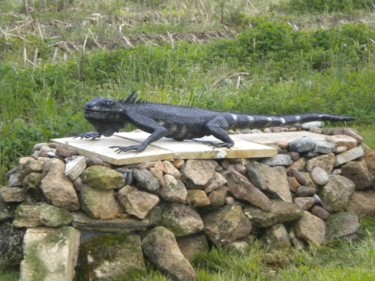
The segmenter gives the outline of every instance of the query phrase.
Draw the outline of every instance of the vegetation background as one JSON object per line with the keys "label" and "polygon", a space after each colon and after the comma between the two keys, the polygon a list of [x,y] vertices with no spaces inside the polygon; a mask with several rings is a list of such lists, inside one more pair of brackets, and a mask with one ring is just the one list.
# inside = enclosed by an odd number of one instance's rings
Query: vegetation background
{"label": "vegetation background", "polygon": [[[374,121],[375,117],[375,1],[371,0],[193,0],[102,0],[1,0],[0,5],[0,183],[5,183],[5,173],[15,165],[18,158],[29,154],[35,143],[92,130],[83,117],[82,106],[94,97],[124,98],[135,89],[144,100],[194,106],[216,110],[256,114],[288,114],[317,112],[357,116],[358,120],[353,126],[361,132],[370,146],[375,147]],[[340,243],[300,252],[292,250],[270,254],[257,244],[247,255],[230,254],[217,250],[197,260],[195,265],[199,270],[199,280],[375,280],[375,240],[374,236],[375,224],[373,220],[365,220],[361,243]],[[166,280],[163,275],[152,271],[138,280]],[[17,280],[17,272],[3,273],[0,280]]]}

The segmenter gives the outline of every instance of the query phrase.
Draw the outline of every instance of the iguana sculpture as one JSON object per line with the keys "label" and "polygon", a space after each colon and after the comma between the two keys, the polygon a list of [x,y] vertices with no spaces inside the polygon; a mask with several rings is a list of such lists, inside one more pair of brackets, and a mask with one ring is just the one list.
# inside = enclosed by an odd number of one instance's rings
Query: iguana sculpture
{"label": "iguana sculpture", "polygon": [[133,93],[123,100],[117,101],[101,98],[94,99],[85,105],[84,110],[85,117],[95,128],[97,132],[84,133],[78,136],[84,138],[96,139],[102,136],[111,136],[129,123],[146,132],[152,134],[144,140],[144,142],[138,145],[124,146],[110,146],[118,152],[135,151],[139,152],[145,150],[147,146],[163,137],[172,138],[179,141],[211,135],[223,142],[211,144],[215,147],[224,147],[229,148],[233,146],[234,142],[226,131],[230,129],[251,128],[263,128],[273,126],[280,126],[289,125],[313,121],[350,121],[356,119],[352,117],[328,115],[329,114],[311,114],[287,116],[270,116],[238,114],[205,110],[192,107],[176,106],[165,104],[150,103],[140,100],[136,94]]}

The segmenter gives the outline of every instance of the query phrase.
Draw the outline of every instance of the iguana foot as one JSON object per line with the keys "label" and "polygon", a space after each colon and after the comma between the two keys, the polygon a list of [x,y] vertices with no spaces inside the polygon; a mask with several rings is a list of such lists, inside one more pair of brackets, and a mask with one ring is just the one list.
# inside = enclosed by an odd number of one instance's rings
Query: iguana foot
{"label": "iguana foot", "polygon": [[97,139],[101,137],[101,134],[97,132],[89,132],[87,133],[83,133],[76,136],[74,138],[88,139],[92,139],[93,140]]}
{"label": "iguana foot", "polygon": [[222,147],[229,148],[233,147],[234,144],[230,143],[218,142],[208,141],[196,139],[193,139],[193,141],[207,145],[212,146],[215,148],[220,148]]}
{"label": "iguana foot", "polygon": [[131,151],[140,152],[144,150],[145,148],[144,146],[140,145],[134,145],[130,146],[111,146],[108,148],[115,149],[115,152],[118,153]]}

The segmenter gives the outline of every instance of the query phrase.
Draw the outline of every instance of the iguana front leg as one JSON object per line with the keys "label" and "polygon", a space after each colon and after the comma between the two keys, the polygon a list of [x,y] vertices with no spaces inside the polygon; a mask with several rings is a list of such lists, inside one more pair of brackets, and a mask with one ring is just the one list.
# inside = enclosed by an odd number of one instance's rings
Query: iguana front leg
{"label": "iguana front leg", "polygon": [[119,153],[123,152],[132,151],[140,152],[146,149],[148,145],[158,140],[167,135],[168,132],[167,129],[160,125],[152,119],[145,116],[133,114],[128,116],[131,118],[131,123],[142,130],[148,132],[152,132],[150,136],[142,143],[138,145],[124,146],[111,146],[110,148],[116,149],[115,152]]}
{"label": "iguana front leg", "polygon": [[226,131],[229,128],[227,120],[223,117],[217,117],[209,121],[206,125],[207,130],[208,128],[208,132],[216,138],[222,141],[222,143],[213,143],[211,144],[215,147],[224,147],[229,148],[233,146],[234,146],[234,142],[230,137]]}

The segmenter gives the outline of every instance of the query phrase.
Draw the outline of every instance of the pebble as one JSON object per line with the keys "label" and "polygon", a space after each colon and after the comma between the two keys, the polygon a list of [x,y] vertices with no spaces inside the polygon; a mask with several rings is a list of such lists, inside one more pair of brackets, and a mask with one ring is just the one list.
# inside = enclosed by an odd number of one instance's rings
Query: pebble
{"label": "pebble", "polygon": [[312,207],[311,212],[314,215],[325,221],[327,220],[330,214],[329,212],[322,207],[316,205]]}
{"label": "pebble", "polygon": [[306,185],[307,183],[307,181],[305,177],[301,172],[296,169],[293,168],[289,170],[289,175],[295,177],[298,182],[302,185]]}
{"label": "pebble", "polygon": [[328,174],[325,170],[320,167],[316,167],[312,169],[311,173],[311,177],[314,182],[315,183],[320,186],[322,186],[328,183],[329,179],[329,175]]}
{"label": "pebble", "polygon": [[314,195],[316,191],[317,190],[313,187],[307,186],[301,186],[297,189],[296,194],[296,196],[299,197],[309,197]]}

